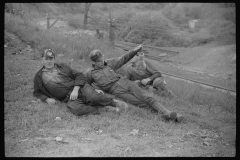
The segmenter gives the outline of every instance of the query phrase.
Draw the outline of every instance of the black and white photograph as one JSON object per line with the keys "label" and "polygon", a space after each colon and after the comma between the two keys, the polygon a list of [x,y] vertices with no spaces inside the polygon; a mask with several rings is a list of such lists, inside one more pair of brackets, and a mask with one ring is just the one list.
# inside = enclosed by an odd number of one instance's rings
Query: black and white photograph
{"label": "black and white photograph", "polygon": [[80,2],[42,2],[4,3],[4,157],[35,157],[40,158],[71,157],[98,157],[102,158],[117,157],[236,157],[236,3],[212,2],[124,2],[94,2],[88,3]]}

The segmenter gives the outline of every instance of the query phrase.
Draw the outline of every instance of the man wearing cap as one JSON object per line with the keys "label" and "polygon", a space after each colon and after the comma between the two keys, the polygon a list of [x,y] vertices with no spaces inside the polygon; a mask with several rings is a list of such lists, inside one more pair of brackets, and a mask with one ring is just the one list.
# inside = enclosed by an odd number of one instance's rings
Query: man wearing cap
{"label": "man wearing cap", "polygon": [[93,50],[90,54],[90,58],[93,63],[91,68],[88,69],[85,73],[88,82],[97,86],[104,91],[113,95],[129,103],[140,107],[144,107],[148,106],[158,112],[162,114],[162,117],[168,120],[173,120],[179,122],[183,119],[183,116],[167,109],[162,105],[154,98],[148,95],[148,93],[140,88],[137,84],[114,72],[121,67],[134,57],[143,47],[140,45],[131,50],[126,54],[118,58],[114,58],[106,60],[104,59],[104,55],[98,50]]}
{"label": "man wearing cap", "polygon": [[166,87],[166,83],[162,75],[149,61],[145,60],[143,51],[139,56],[136,55],[131,61],[131,62],[126,68],[126,78],[137,83],[140,87],[147,89],[151,87],[148,86],[152,86],[153,90],[154,93],[158,95],[165,96],[173,96],[173,93],[169,90]]}
{"label": "man wearing cap", "polygon": [[55,53],[52,49],[47,49],[43,51],[42,57],[43,67],[37,72],[34,78],[34,88],[33,95],[39,99],[49,104],[56,104],[57,101],[67,102],[67,106],[72,113],[79,116],[83,115],[92,114],[98,114],[98,107],[109,106],[115,107],[116,111],[120,111],[118,107],[125,104],[125,103],[114,99],[108,95],[104,94],[101,90],[96,89],[86,82],[86,78],[84,74],[72,69],[67,65],[63,63],[55,63]]}

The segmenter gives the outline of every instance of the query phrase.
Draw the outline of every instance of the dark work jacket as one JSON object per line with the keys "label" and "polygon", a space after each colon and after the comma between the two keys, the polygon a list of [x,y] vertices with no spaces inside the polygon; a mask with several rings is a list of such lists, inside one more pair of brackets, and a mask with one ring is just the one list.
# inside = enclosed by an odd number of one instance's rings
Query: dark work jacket
{"label": "dark work jacket", "polygon": [[150,82],[153,82],[156,78],[161,77],[163,76],[161,74],[149,61],[145,60],[146,68],[144,69],[138,68],[138,67],[135,63],[131,63],[131,64],[127,66],[126,73],[126,78],[132,81],[140,80],[140,81],[146,78],[150,78],[151,79]]}
{"label": "dark work jacket", "polygon": [[93,68],[88,69],[85,73],[87,80],[88,83],[91,84],[93,83],[94,84],[101,89],[106,92],[108,92],[110,89],[115,83],[117,81],[122,77],[121,75],[116,73],[115,71],[121,67],[134,57],[137,53],[136,51],[129,51],[129,52],[122,56],[123,57],[114,58],[106,60],[102,66],[98,66],[97,64],[93,64]]}
{"label": "dark work jacket", "polygon": [[[43,84],[42,77],[42,73],[43,75],[42,69],[45,67],[42,67],[36,74],[34,78],[34,89],[33,94],[34,96],[42,101],[44,101],[48,98],[54,98],[46,89]],[[60,64],[55,63],[55,65],[58,69],[66,74],[70,77],[75,80],[74,84],[71,90],[75,87],[74,86],[78,86],[83,87],[86,82],[86,78],[84,74],[75,70],[72,69],[67,65],[63,63],[58,63]]]}

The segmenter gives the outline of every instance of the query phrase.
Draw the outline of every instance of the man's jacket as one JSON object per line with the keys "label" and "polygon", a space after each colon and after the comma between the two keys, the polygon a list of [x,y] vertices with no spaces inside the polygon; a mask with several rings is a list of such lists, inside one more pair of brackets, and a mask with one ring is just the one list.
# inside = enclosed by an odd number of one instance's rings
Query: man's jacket
{"label": "man's jacket", "polygon": [[106,60],[102,66],[96,65],[98,64],[93,64],[93,68],[88,69],[85,73],[88,83],[91,84],[93,83],[104,91],[108,92],[109,90],[115,83],[117,81],[120,79],[121,75],[116,73],[115,71],[121,67],[134,57],[137,53],[136,51],[130,51],[123,56],[118,58],[114,58]]}
{"label": "man's jacket", "polygon": [[[67,65],[63,63],[58,63],[60,64],[55,63],[55,66],[61,71],[74,80],[74,84],[71,89],[71,90],[75,87],[73,86],[78,86],[83,87],[86,82],[86,78],[84,74],[75,70],[72,69]],[[45,67],[42,67],[36,74],[34,78],[34,89],[33,94],[34,96],[42,101],[45,101],[45,99],[50,98],[54,98],[46,89],[43,84],[42,77],[42,69]]]}
{"label": "man's jacket", "polygon": [[158,77],[162,77],[161,73],[152,65],[149,61],[145,60],[146,68],[143,69],[139,67],[134,63],[131,63],[131,64],[127,66],[126,71],[126,78],[132,81],[139,80],[141,81],[142,80],[146,78],[150,78],[151,79],[150,82],[151,82],[157,78]]}

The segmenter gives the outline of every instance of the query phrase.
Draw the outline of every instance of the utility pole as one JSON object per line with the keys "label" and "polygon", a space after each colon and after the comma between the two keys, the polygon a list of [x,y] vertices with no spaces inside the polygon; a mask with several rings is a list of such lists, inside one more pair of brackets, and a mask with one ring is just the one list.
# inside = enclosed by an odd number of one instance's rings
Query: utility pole
{"label": "utility pole", "polygon": [[112,7],[110,2],[109,7],[109,17],[108,21],[109,31],[109,39],[110,43],[112,46],[113,48],[114,46],[114,27],[113,29],[114,25],[113,20],[115,19],[112,19],[111,7]]}
{"label": "utility pole", "polygon": [[91,6],[91,3],[85,3],[84,17],[83,29],[86,29],[87,27],[88,14],[90,6]]}

